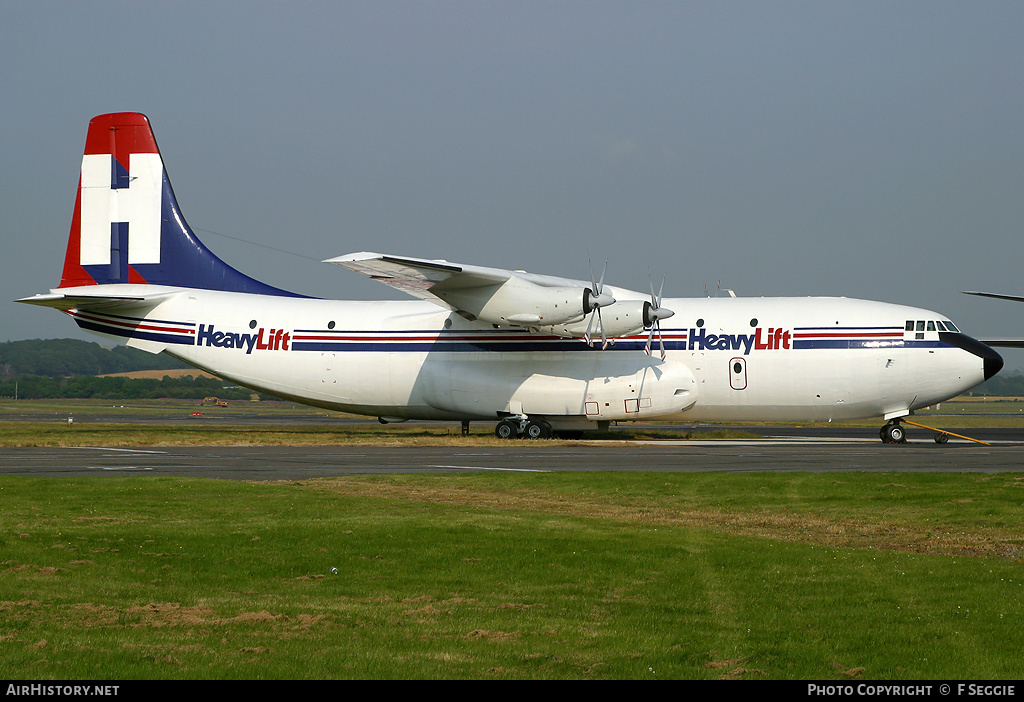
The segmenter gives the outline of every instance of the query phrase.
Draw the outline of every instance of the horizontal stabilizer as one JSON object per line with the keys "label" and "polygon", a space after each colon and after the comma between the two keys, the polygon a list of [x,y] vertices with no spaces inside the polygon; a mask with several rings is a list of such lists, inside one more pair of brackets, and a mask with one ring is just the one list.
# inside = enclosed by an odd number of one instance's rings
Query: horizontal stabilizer
{"label": "horizontal stabilizer", "polygon": [[152,295],[100,295],[49,293],[18,299],[14,301],[62,310],[77,309],[89,309],[93,310],[156,304],[175,293],[163,293]]}

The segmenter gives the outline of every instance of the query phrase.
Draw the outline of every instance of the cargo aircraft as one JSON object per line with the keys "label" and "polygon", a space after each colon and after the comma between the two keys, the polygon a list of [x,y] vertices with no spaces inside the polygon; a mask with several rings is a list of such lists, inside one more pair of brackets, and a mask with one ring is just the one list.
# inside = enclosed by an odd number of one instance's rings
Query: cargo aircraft
{"label": "cargo aircraft", "polygon": [[901,419],[981,383],[1002,368],[1001,356],[961,331],[945,316],[925,309],[839,297],[767,298],[724,297],[663,299],[649,282],[650,294],[604,284],[603,277],[579,280],[430,259],[366,252],[353,253],[326,260],[408,293],[415,300],[347,301],[317,299],[267,285],[230,267],[200,242],[180,212],[148,119],[138,112],[96,116],[90,123],[61,281],[54,290],[17,301],[59,309],[84,329],[153,353],[163,352],[238,385],[311,406],[377,417],[384,423],[412,419],[437,420],[494,422],[497,436],[539,438],[605,427],[612,421],[675,419],[687,421],[824,421],[881,417],[883,442],[906,441]]}

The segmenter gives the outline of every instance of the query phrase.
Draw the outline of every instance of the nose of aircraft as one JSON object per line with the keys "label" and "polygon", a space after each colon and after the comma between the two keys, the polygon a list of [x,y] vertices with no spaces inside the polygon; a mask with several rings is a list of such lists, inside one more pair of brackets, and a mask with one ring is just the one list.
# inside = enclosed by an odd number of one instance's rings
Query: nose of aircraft
{"label": "nose of aircraft", "polygon": [[994,376],[1002,369],[1004,362],[1001,356],[995,351],[991,347],[981,344],[986,351],[986,355],[983,354],[985,378],[987,380]]}
{"label": "nose of aircraft", "polygon": [[1001,356],[992,348],[978,340],[963,334],[951,334],[949,340],[955,345],[975,355],[983,360],[984,378],[987,380],[994,376],[1002,369],[1004,362]]}

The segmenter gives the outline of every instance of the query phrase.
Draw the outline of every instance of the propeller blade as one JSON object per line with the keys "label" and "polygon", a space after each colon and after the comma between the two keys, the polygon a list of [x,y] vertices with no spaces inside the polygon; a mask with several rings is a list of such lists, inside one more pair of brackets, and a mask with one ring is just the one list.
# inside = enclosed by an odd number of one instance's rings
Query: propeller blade
{"label": "propeller blade", "polygon": [[651,292],[651,300],[649,305],[645,306],[645,328],[649,325],[653,327],[659,320],[668,318],[674,315],[674,311],[662,307],[662,296],[664,284],[664,276],[661,285],[657,294],[655,294],[652,281],[648,281]]}
{"label": "propeller blade", "polygon": [[590,316],[584,338],[587,344],[593,346],[593,341],[591,333],[596,315],[601,332],[602,349],[606,349],[609,343],[603,324],[603,320],[601,316],[601,308],[613,304],[617,301],[613,296],[603,292],[604,280],[608,265],[606,261],[599,280],[595,278],[592,263],[588,260],[591,275],[592,287],[585,290],[584,301],[584,312]]}
{"label": "propeller blade", "polygon": [[597,281],[594,276],[592,264],[590,264],[592,287],[585,290],[584,301],[584,311],[587,315],[594,310],[614,304],[617,300],[612,296],[603,292],[603,283],[607,267],[606,261],[600,281]]}
{"label": "propeller blade", "polygon": [[666,354],[663,335],[660,326],[660,320],[669,318],[674,315],[674,311],[661,307],[665,277],[664,275],[657,294],[654,294],[653,281],[649,279],[649,286],[651,294],[651,301],[645,312],[650,322],[650,331],[644,348],[645,354],[650,355],[655,333],[658,335],[661,359],[666,360]]}
{"label": "propeller blade", "polygon": [[663,280],[657,296],[655,295],[653,285],[653,280],[649,279],[649,284],[651,295],[651,301],[652,307],[656,308],[660,307],[661,299],[661,289],[663,289],[664,281],[664,276]]}

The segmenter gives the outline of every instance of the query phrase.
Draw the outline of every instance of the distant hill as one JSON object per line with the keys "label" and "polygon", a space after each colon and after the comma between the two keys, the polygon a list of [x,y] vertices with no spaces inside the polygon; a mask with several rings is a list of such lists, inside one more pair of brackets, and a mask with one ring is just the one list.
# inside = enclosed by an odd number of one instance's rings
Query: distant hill
{"label": "distant hill", "polygon": [[1009,396],[1024,397],[1024,376],[1019,369],[1008,372],[1003,372],[972,389],[971,394],[975,396],[991,395],[996,396]]}
{"label": "distant hill", "polygon": [[164,354],[153,354],[123,346],[104,347],[97,343],[71,339],[35,339],[0,343],[0,380],[30,375],[50,377],[64,377],[82,375],[99,375],[146,370],[163,370],[188,368],[188,366]]}

